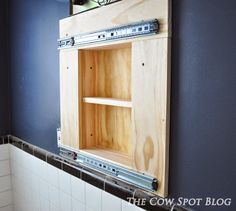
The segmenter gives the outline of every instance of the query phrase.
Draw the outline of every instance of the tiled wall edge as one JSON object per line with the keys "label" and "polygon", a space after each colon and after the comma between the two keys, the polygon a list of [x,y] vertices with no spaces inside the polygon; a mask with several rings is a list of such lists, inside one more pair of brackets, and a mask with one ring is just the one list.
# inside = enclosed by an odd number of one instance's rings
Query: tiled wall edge
{"label": "tiled wall edge", "polygon": [[14,136],[10,135],[0,137],[0,144],[11,144],[20,149],[46,162],[51,165],[72,175],[102,190],[122,199],[126,201],[130,198],[134,198],[136,202],[140,199],[145,199],[146,203],[143,205],[139,204],[139,207],[149,211],[165,211],[169,210],[174,211],[189,211],[189,208],[180,207],[176,205],[173,210],[171,206],[164,205],[162,206],[153,206],[149,203],[153,197],[157,198],[157,196],[151,193],[146,192],[132,185],[95,170],[87,167],[75,162],[65,159],[58,155],[52,153],[33,145],[26,142]]}
{"label": "tiled wall edge", "polygon": [[[0,211],[7,210],[8,210],[7,208],[11,208],[13,205],[12,190],[11,175],[10,166],[10,162],[9,147],[5,145],[0,149]],[[10,211],[10,209],[9,210]]]}

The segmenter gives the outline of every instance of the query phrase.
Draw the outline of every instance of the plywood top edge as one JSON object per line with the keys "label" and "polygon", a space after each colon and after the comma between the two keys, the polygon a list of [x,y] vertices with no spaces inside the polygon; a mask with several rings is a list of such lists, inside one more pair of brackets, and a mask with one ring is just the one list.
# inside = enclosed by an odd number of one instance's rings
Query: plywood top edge
{"label": "plywood top edge", "polygon": [[160,21],[161,25],[160,33],[165,33],[167,38],[171,36],[171,0],[122,0],[122,1],[109,5],[101,7],[97,9],[91,10],[87,12],[71,16],[60,20],[60,38],[67,36],[65,35],[71,36],[83,33],[88,33],[108,28],[116,27],[121,25],[133,23],[138,22],[144,20],[157,19]]}
{"label": "plywood top edge", "polygon": [[96,43],[86,45],[76,46],[68,48],[62,49],[59,50],[61,51],[80,50],[85,50],[83,49],[90,50],[102,50],[118,48],[126,48],[131,47],[132,42],[149,40],[156,39],[169,39],[169,37],[165,34],[156,34],[158,35],[151,36],[139,37],[131,39],[127,39],[115,41],[107,41],[98,43],[94,44]]}

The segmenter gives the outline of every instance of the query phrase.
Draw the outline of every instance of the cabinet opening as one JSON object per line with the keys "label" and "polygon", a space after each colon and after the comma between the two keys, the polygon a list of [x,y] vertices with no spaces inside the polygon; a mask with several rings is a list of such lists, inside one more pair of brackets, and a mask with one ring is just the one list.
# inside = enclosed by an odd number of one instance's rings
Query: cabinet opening
{"label": "cabinet opening", "polygon": [[81,116],[80,117],[80,149],[87,153],[128,166],[132,166],[132,160],[131,115],[132,110],[131,83],[131,44],[123,46],[110,46],[105,49],[101,48],[97,49],[87,49],[79,50],[79,74],[80,112]]}

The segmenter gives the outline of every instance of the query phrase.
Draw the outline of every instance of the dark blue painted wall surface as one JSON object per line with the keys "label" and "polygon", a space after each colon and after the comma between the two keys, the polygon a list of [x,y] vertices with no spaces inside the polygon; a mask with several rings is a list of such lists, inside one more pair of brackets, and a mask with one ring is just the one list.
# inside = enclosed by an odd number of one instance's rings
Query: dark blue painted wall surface
{"label": "dark blue painted wall surface", "polygon": [[68,16],[69,7],[67,3],[60,2],[55,0],[26,0],[22,1],[14,0],[10,0],[10,18],[9,22],[10,28],[10,59],[11,81],[12,88],[11,90],[12,112],[12,134],[39,146],[54,152],[56,151],[56,129],[59,125],[59,63],[57,45],[57,41],[59,33],[59,20]]}
{"label": "dark blue painted wall surface", "polygon": [[[170,197],[231,197],[236,200],[235,180],[236,176],[235,162],[236,114],[235,110],[236,106],[235,94],[236,90],[236,45],[235,38],[236,0],[173,0],[173,32],[172,77],[171,120],[170,174]],[[56,40],[58,36],[58,20],[68,14],[68,5],[51,0],[26,0],[22,1],[10,0],[10,58],[12,114],[12,134],[32,143],[54,152],[56,151],[56,129],[59,125],[59,73],[57,45]],[[236,204],[234,200],[232,206],[228,208],[216,207],[211,208],[203,206],[195,209],[202,211],[207,210],[232,210],[236,210]]]}
{"label": "dark blue painted wall surface", "polygon": [[236,170],[235,166],[236,156],[235,150],[236,146],[236,69],[236,1],[234,0],[179,0],[177,1],[173,0],[173,26],[172,71],[171,126],[170,175],[170,190],[171,196],[176,197],[181,196],[186,197],[233,197],[233,205],[229,208],[223,207],[201,207],[196,210],[211,210],[218,211],[236,210]]}
{"label": "dark blue painted wall surface", "polygon": [[7,21],[7,15],[8,17],[7,10],[7,0],[1,0],[0,3],[0,55],[0,136],[5,135],[9,133],[10,125],[10,119],[9,98],[9,71],[7,68],[8,62],[7,60],[8,58],[7,37],[7,26],[8,28]]}

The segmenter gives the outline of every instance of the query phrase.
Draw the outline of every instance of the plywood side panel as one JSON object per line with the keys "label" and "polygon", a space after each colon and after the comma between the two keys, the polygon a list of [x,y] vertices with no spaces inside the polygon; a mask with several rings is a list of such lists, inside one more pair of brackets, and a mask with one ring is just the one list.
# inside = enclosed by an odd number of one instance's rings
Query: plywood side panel
{"label": "plywood side panel", "polygon": [[168,64],[169,60],[168,55],[171,55],[168,51],[169,40],[165,38],[163,39],[159,39],[147,41],[139,41],[133,43],[132,60],[132,66],[133,70],[132,75],[132,91],[133,111],[132,115],[133,131],[134,153],[135,167],[139,172],[143,172],[157,178],[159,182],[159,186],[157,194],[163,196],[167,196],[168,165],[169,127],[168,125],[169,121],[169,92],[170,82],[169,78],[170,72]]}
{"label": "plywood side panel", "polygon": [[96,52],[94,51],[83,50],[79,50],[79,74],[80,86],[79,88],[80,92],[79,99],[80,115],[81,113],[80,120],[80,148],[86,148],[95,147],[96,145],[96,139],[95,120],[96,116],[95,115],[95,110],[96,106],[89,104],[87,104],[83,103],[83,96],[96,96],[96,85],[97,63],[97,59]]}
{"label": "plywood side panel", "polygon": [[61,141],[63,145],[71,147],[77,149],[79,148],[79,122],[78,99],[78,54],[77,50],[73,51],[61,51],[60,54],[60,98],[61,112]]}
{"label": "plywood side panel", "polygon": [[169,18],[170,14],[169,10],[170,0],[121,0],[123,1],[106,6],[83,13],[67,18],[60,21],[60,38],[74,35],[82,33],[86,33],[104,29],[105,28],[109,28],[140,21],[143,20],[156,19],[160,20],[161,26],[160,35],[159,33],[158,37],[166,37],[170,35],[170,27]]}

